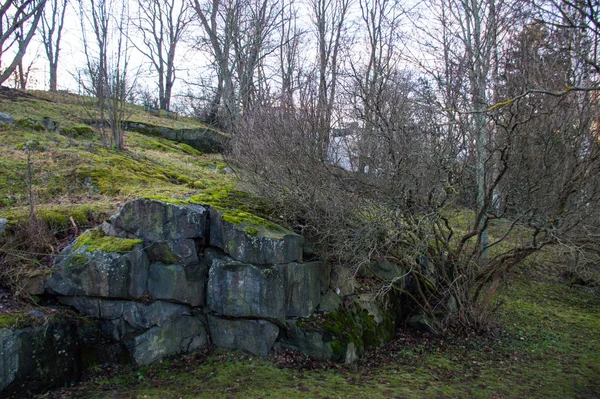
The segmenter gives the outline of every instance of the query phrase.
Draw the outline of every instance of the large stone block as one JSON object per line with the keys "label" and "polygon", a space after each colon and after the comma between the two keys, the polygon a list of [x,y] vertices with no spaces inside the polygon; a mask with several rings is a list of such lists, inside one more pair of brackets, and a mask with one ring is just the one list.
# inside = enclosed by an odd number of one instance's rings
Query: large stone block
{"label": "large stone block", "polygon": [[328,282],[329,268],[321,262],[310,262],[308,263],[293,263],[277,265],[277,267],[283,277],[285,298],[286,317],[307,317],[314,312],[321,299],[321,292],[327,289]]}
{"label": "large stone block", "polygon": [[133,332],[148,329],[155,326],[159,326],[165,323],[171,322],[183,315],[191,315],[191,308],[185,305],[172,303],[163,301],[158,301],[148,304],[133,301],[105,300],[96,298],[78,297],[60,297],[59,301],[64,304],[73,307],[86,316],[97,318],[102,320],[102,330],[116,340],[120,340],[127,335]]}
{"label": "large stone block", "polygon": [[163,241],[205,237],[207,229],[207,219],[208,213],[205,207],[198,205],[177,205],[149,199],[136,199],[125,204],[119,212],[110,219],[110,224],[118,230],[122,230],[136,237],[155,242]]}
{"label": "large stone block", "polygon": [[265,221],[263,225],[260,219],[243,213],[218,210],[211,208],[210,213],[210,245],[219,248],[236,260],[243,262],[259,264],[278,264],[301,261],[302,255],[303,237],[288,230]]}
{"label": "large stone block", "polygon": [[169,356],[190,352],[198,349],[207,343],[207,333],[204,325],[196,316],[183,316],[175,320],[152,328],[133,339],[133,358],[138,365],[147,365]]}
{"label": "large stone block", "polygon": [[319,331],[302,328],[302,322],[295,319],[290,319],[286,321],[285,326],[286,333],[282,345],[283,347],[297,351],[316,359],[329,361],[334,359],[334,353],[331,347],[331,343],[324,338],[323,333]]}
{"label": "large stone block", "polygon": [[209,272],[207,295],[208,304],[211,310],[222,315],[237,317],[257,317],[284,320],[285,316],[283,279],[278,269],[273,266],[258,266],[239,262],[227,257],[218,257],[213,259]]}
{"label": "large stone block", "polygon": [[208,320],[210,333],[213,343],[217,346],[233,350],[240,349],[258,356],[267,356],[278,337],[279,333],[279,328],[275,325],[267,321],[263,320],[226,319],[209,315]]}
{"label": "large stone block", "polygon": [[192,306],[203,306],[205,301],[205,286],[207,278],[207,267],[206,263],[200,263],[193,265],[184,266],[180,265],[166,265],[162,263],[154,263],[150,265],[148,283],[148,294],[158,299],[165,299],[189,304]]}
{"label": "large stone block", "polygon": [[60,263],[46,282],[46,289],[57,294],[69,296],[88,296],[112,298],[135,299],[146,295],[146,289],[148,274],[149,262],[142,245],[138,244],[131,249],[124,253],[110,252],[99,250],[89,252],[87,245],[83,245],[76,249],[70,251]]}
{"label": "large stone block", "polygon": [[114,235],[141,238],[145,242],[149,256],[154,261],[160,261],[165,263],[189,265],[198,262],[197,246],[201,244],[207,236],[208,228],[208,212],[206,208],[200,205],[177,205],[149,199],[138,199],[126,203],[119,213],[113,216],[104,228],[105,233]]}
{"label": "large stone block", "polygon": [[77,380],[81,372],[79,358],[76,328],[71,322],[52,322],[43,326],[31,327],[16,330],[6,329],[0,329],[0,398],[18,398],[29,397],[33,393],[69,382]]}

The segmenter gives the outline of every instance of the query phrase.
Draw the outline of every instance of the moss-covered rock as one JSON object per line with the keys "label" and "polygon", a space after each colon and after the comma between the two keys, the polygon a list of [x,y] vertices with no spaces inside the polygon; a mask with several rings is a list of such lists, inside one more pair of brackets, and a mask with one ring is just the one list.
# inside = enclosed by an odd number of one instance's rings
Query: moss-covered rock
{"label": "moss-covered rock", "polygon": [[211,208],[210,215],[211,220],[210,231],[210,245],[221,249],[237,261],[259,264],[283,264],[302,260],[302,253],[303,237],[283,228],[268,222],[247,212],[226,210]]}
{"label": "moss-covered rock", "polygon": [[163,126],[158,126],[148,123],[144,123],[132,121],[125,121],[124,126],[126,130],[135,132],[154,137],[161,137],[170,140],[176,141],[188,145],[198,151],[205,153],[219,153],[223,151],[227,139],[227,135],[212,129],[173,129]]}
{"label": "moss-covered rock", "polygon": [[61,129],[60,134],[64,136],[75,138],[89,138],[93,137],[94,133],[93,128],[87,125],[75,125],[77,126],[66,127]]}
{"label": "moss-covered rock", "polygon": [[46,282],[46,289],[56,294],[74,296],[84,295],[97,297],[120,298],[139,298],[146,295],[146,288],[149,262],[140,241],[108,237],[98,232],[87,232],[62,254],[63,259]]}
{"label": "moss-covered rock", "polygon": [[134,237],[142,239],[145,243],[151,260],[164,263],[189,265],[199,263],[198,248],[204,246],[208,230],[208,211],[202,205],[184,204],[174,204],[148,199],[138,199],[125,204],[118,214],[112,217],[104,230],[107,234],[124,237]]}
{"label": "moss-covered rock", "polygon": [[29,129],[40,132],[45,130],[45,128],[42,122],[34,119],[32,118],[24,118],[16,120],[16,125],[23,128]]}
{"label": "moss-covered rock", "polygon": [[118,253],[127,253],[134,249],[136,245],[143,243],[142,239],[129,239],[110,236],[105,235],[102,231],[96,230],[88,230],[78,237],[74,244],[74,250],[77,250],[83,246],[87,252],[94,252],[98,251]]}
{"label": "moss-covered rock", "polygon": [[[368,348],[378,346],[392,339],[395,331],[395,319],[393,313],[386,309],[370,295],[365,295],[346,302],[335,311],[316,314],[308,318],[295,319],[295,323],[287,322],[286,327],[287,337],[284,342],[284,346],[302,351],[312,356],[316,352],[322,350],[329,356],[327,360],[341,361],[348,363],[353,361]],[[319,358],[324,358],[322,354]]]}

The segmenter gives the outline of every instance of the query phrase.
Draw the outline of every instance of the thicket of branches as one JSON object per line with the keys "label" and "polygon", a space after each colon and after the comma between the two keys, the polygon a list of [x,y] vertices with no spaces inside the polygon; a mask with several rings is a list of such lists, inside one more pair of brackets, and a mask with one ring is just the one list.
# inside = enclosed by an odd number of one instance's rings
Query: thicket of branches
{"label": "thicket of branches", "polygon": [[[232,136],[230,159],[245,179],[251,180],[263,196],[276,203],[281,215],[314,241],[322,256],[339,265],[367,275],[385,263],[396,268],[405,279],[379,281],[381,291],[396,290],[412,297],[421,309],[431,315],[443,313],[447,322],[468,327],[482,326],[490,300],[506,272],[547,246],[561,244],[585,256],[598,252],[600,145],[598,126],[598,78],[595,59],[597,37],[594,22],[564,2],[545,5],[543,9],[523,2],[482,0],[423,2],[428,12],[426,22],[405,12],[399,17],[391,11],[399,11],[397,3],[360,2],[366,35],[360,57],[353,58],[338,83],[348,101],[340,101],[332,114],[357,123],[346,129],[332,130],[339,137],[327,137],[329,154],[322,153],[320,86],[307,81],[297,94],[300,101],[294,106],[259,104],[243,114]],[[401,18],[413,22],[418,38],[404,38],[415,50],[400,52],[396,25]],[[560,20],[558,13],[567,13],[580,22]],[[467,224],[462,217],[460,209],[472,212]]]}

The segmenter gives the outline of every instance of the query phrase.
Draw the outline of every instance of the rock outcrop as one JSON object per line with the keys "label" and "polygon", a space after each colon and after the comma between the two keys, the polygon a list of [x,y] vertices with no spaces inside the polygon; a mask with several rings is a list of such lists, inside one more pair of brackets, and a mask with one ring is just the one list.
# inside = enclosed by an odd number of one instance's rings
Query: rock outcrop
{"label": "rock outcrop", "polygon": [[125,130],[131,131],[155,137],[161,137],[166,139],[184,143],[204,153],[221,153],[225,147],[227,136],[220,132],[208,128],[202,129],[173,129],[162,126],[157,126],[146,123],[131,121],[124,121]]}
{"label": "rock outcrop", "polygon": [[26,394],[37,392],[50,386],[58,386],[78,379],[82,363],[78,360],[79,344],[78,333],[74,324],[63,321],[35,327],[28,327],[15,330],[0,327],[0,398],[22,397]]}
{"label": "rock outcrop", "polygon": [[[228,349],[240,349],[258,356],[265,356],[274,348],[290,348],[319,359],[346,362],[354,361],[368,347],[382,344],[394,335],[395,313],[367,295],[353,293],[356,282],[353,275],[339,270],[333,272],[328,265],[318,261],[303,262],[303,237],[274,224],[244,212],[183,201],[165,202],[149,199],[138,199],[125,204],[119,212],[102,225],[86,232],[62,252],[59,264],[45,281],[44,294],[88,317],[87,327],[104,340],[101,355],[110,359],[126,357],[139,365],[148,365],[166,357],[193,351],[209,343]],[[31,361],[23,360],[34,352],[50,360],[53,347],[65,354],[65,363],[57,356],[56,361],[62,377],[54,375],[54,369],[39,379],[49,386],[67,380],[78,373],[67,368],[68,358],[74,364],[81,364],[81,333],[74,338],[72,330],[62,335],[67,341],[57,343],[40,331],[0,329],[0,389],[19,386],[24,378],[38,378]],[[32,333],[45,347],[26,347],[25,342]]]}
{"label": "rock outcrop", "polygon": [[137,364],[148,364],[165,357],[194,350],[208,342],[230,349],[241,349],[264,357],[285,332],[286,319],[293,317],[308,317],[314,312],[328,287],[329,268],[321,262],[302,263],[303,238],[279,226],[243,212],[199,204],[169,203],[148,199],[139,199],[126,203],[119,212],[98,228],[86,232],[64,251],[59,265],[46,282],[46,290],[64,304],[72,307],[82,314],[96,319],[100,330],[127,349]]}

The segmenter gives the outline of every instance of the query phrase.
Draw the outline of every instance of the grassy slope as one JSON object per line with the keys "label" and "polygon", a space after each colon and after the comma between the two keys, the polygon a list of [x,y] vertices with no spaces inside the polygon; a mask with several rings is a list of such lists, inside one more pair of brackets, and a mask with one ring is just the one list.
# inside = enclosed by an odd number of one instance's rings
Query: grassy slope
{"label": "grassy slope", "polygon": [[[115,152],[102,147],[98,136],[70,139],[55,133],[40,132],[16,125],[0,125],[0,217],[7,217],[11,223],[16,223],[28,215],[27,152],[21,147],[29,140],[37,140],[40,148],[31,153],[31,160],[36,209],[39,216],[58,225],[65,225],[71,215],[78,223],[85,224],[86,219],[101,219],[113,213],[119,204],[129,199],[146,195],[185,196],[210,187],[232,186],[232,180],[223,173],[224,163],[219,155],[203,155],[189,146],[130,132],[126,134],[125,140],[127,151]],[[87,119],[93,118],[93,107],[89,106],[89,99],[65,93],[30,92],[28,96],[15,99],[0,98],[0,112],[10,113],[15,119],[30,118],[40,122],[43,117],[49,117],[64,127],[80,125]],[[128,115],[129,119],[174,128],[205,127],[201,123],[189,118],[180,118],[176,121],[147,114],[139,107],[132,106]]]}
{"label": "grassy slope", "polygon": [[[117,373],[99,369],[92,378],[76,388],[52,394],[61,397],[107,398],[111,397],[184,398],[313,398],[372,398],[376,397],[421,398],[473,397],[478,398],[600,398],[600,299],[597,291],[569,286],[559,278],[562,266],[550,250],[533,260],[520,272],[513,275],[496,300],[503,302],[499,316],[503,331],[486,338],[449,337],[444,340],[425,338],[413,339],[402,334],[379,354],[374,354],[355,365],[308,371],[277,368],[275,359],[266,360],[220,351],[208,356],[193,356],[182,361],[168,362],[142,369],[122,369]],[[0,217],[8,217],[14,224],[27,216],[26,152],[18,148],[27,140],[36,139],[43,149],[32,154],[37,213],[54,224],[68,226],[68,216],[72,216],[83,227],[89,219],[100,219],[115,212],[119,203],[143,195],[181,197],[236,185],[231,177],[214,168],[224,169],[219,156],[205,156],[184,145],[131,133],[126,136],[127,151],[119,153],[102,148],[97,138],[69,139],[54,133],[39,132],[14,126],[0,126]],[[86,100],[73,95],[32,92],[32,98],[0,99],[0,112],[12,113],[16,118],[31,117],[37,120],[47,116],[65,126],[79,125],[90,116]],[[140,108],[132,107],[130,119],[171,127],[183,128],[202,127],[196,121],[186,119],[175,121],[145,114]],[[383,362],[374,361],[382,354],[387,360]],[[457,219],[466,220],[469,215],[462,215]]]}

